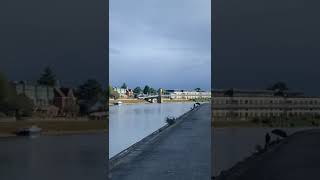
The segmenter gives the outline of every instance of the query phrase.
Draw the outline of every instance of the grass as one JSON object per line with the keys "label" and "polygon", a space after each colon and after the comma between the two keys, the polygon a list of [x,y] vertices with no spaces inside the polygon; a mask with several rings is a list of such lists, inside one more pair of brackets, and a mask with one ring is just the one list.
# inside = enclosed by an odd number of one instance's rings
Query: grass
{"label": "grass", "polygon": [[107,121],[101,120],[78,121],[72,120],[74,121],[69,121],[65,120],[67,121],[27,121],[5,122],[0,122],[0,134],[11,134],[17,130],[17,129],[22,128],[29,127],[33,125],[37,125],[38,127],[42,128],[44,133],[57,132],[65,133],[80,132],[101,131],[106,131],[108,128]]}

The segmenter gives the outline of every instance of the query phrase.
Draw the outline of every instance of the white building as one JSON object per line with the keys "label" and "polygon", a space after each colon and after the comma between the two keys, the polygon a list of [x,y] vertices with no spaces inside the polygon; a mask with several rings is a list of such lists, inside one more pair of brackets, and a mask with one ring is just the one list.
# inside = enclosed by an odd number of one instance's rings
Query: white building
{"label": "white building", "polygon": [[202,99],[207,99],[211,98],[211,92],[199,91],[181,90],[166,90],[165,93],[166,96],[171,99],[185,99],[190,100],[195,99],[199,99],[204,98]]}
{"label": "white building", "polygon": [[275,118],[284,117],[291,117],[320,116],[320,97],[315,97],[305,96],[301,93],[284,91],[286,92],[275,91],[269,90],[243,90],[232,89],[228,90],[212,90],[213,97],[212,95],[213,119],[216,120],[249,120],[254,118],[271,117]]}

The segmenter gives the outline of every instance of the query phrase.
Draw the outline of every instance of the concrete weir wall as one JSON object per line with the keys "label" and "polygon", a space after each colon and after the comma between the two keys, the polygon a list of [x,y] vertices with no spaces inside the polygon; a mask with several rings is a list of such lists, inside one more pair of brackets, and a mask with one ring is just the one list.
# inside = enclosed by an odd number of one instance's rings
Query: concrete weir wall
{"label": "concrete weir wall", "polygon": [[109,164],[109,179],[119,180],[136,179],[142,180],[147,179],[151,179],[155,180],[159,179],[206,179],[210,179],[211,137],[211,108],[210,104],[203,104],[197,108],[184,114],[177,119],[175,124],[170,126],[166,125],[137,143],[110,159]]}

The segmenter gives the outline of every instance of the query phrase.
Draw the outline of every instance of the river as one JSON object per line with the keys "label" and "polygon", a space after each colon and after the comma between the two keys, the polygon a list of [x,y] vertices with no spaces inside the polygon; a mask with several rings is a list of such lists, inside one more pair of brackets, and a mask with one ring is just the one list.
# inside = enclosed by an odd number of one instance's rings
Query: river
{"label": "river", "polygon": [[80,180],[89,180],[87,179],[101,180],[106,179],[108,171],[108,157],[107,155],[108,147],[107,143],[108,137],[106,133],[99,133],[95,134],[70,135],[52,136],[42,136],[34,138],[28,137],[18,137],[0,138],[0,180],[19,180],[23,179],[28,180],[69,180],[73,179]]}
{"label": "river", "polygon": [[109,108],[109,158],[110,158],[129,147],[140,140],[152,133],[166,124],[165,120],[167,116],[173,116],[177,117],[181,115],[190,110],[194,103],[162,103],[160,104],[157,103],[153,104],[139,104],[129,105],[113,106]]}

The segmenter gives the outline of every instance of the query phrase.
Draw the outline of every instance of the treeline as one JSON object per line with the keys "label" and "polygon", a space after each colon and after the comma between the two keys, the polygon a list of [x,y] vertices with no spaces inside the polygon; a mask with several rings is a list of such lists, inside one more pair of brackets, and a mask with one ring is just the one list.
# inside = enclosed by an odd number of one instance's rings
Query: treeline
{"label": "treeline", "polygon": [[0,75],[0,117],[12,116],[16,116],[18,118],[22,116],[31,116],[33,111],[34,105],[32,100],[26,96],[22,94],[20,95],[17,94],[16,91],[13,86],[12,87],[5,77],[1,72]]}
{"label": "treeline", "polygon": [[[133,90],[134,96],[137,96],[142,94],[149,95],[156,95],[158,93],[156,89],[149,86],[150,85],[146,85],[142,88],[139,86],[135,87]],[[117,99],[121,96],[120,95],[117,91],[114,91],[113,87],[110,85],[109,84],[108,93],[109,97],[112,98]],[[128,89],[128,87],[126,83],[123,83],[122,86],[119,87],[122,89]]]}
{"label": "treeline", "polygon": [[[0,117],[12,116],[16,116],[17,118],[25,116],[32,116],[35,108],[35,104],[33,102],[30,98],[23,94],[18,95],[15,88],[7,79],[4,74],[0,73]],[[74,94],[77,100],[76,106],[79,106],[81,114],[87,113],[90,107],[98,101],[105,103],[105,107],[107,107],[107,99],[109,94],[108,89],[103,87],[97,80],[93,79],[88,79],[82,84],[75,88],[71,88],[74,90]],[[36,84],[46,86],[55,87],[59,86],[57,83],[56,76],[50,67],[46,67],[40,77]]]}

